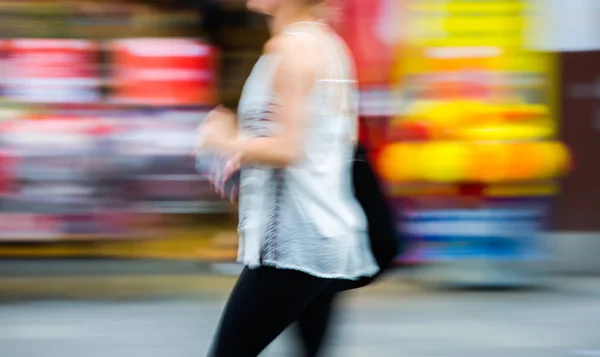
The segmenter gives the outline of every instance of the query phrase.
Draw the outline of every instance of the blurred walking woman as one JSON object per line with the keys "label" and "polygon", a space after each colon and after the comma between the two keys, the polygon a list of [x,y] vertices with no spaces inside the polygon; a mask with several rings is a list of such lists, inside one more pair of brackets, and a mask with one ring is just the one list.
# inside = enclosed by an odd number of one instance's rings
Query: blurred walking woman
{"label": "blurred walking woman", "polygon": [[231,158],[226,168],[229,174],[241,168],[239,191],[239,229],[240,243],[238,259],[245,267],[225,308],[210,356],[215,357],[256,357],[290,324],[297,322],[307,356],[317,356],[329,321],[336,282],[375,276],[379,270],[370,248],[365,215],[353,194],[352,179],[352,165],[357,135],[357,88],[352,60],[345,44],[321,18],[329,5],[326,0],[248,0],[248,9],[270,16],[272,36],[245,86],[237,115],[222,108],[214,109],[200,129],[202,139],[200,148],[215,150]]}

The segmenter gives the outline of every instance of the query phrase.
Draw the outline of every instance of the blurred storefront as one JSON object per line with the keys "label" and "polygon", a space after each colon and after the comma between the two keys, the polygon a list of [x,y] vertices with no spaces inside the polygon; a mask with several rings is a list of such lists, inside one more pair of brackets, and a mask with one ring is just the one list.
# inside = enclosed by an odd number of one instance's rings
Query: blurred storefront
{"label": "blurred storefront", "polygon": [[0,215],[0,257],[27,256],[98,256],[195,259],[231,259],[235,224],[233,208],[213,195],[203,176],[196,173],[192,155],[195,129],[210,108],[220,102],[235,107],[244,80],[259,54],[268,31],[263,20],[246,13],[243,2],[214,3],[210,1],[0,1],[2,39],[0,45],[2,72],[0,113],[1,193],[2,211]]}
{"label": "blurred storefront", "polygon": [[[236,254],[235,209],[211,193],[207,183],[195,170],[191,151],[196,127],[210,108],[219,102],[235,108],[245,80],[269,35],[264,18],[247,12],[243,0],[130,0],[16,1],[0,0],[2,81],[0,85],[0,256],[95,256],[219,260],[232,261]],[[598,152],[596,52],[563,54],[560,62],[554,52],[565,49],[552,41],[558,39],[577,50],[598,48],[591,19],[580,22],[590,28],[582,33],[552,35],[562,15],[569,19],[584,18],[548,5],[551,1],[491,0],[476,2],[461,0],[344,0],[338,29],[355,55],[361,90],[361,139],[372,150],[398,212],[398,221],[408,227],[411,247],[398,261],[417,264],[454,261],[493,261],[507,267],[548,256],[539,246],[547,226],[549,202],[558,201],[550,225],[561,230],[598,230],[595,218],[598,170],[592,153]],[[560,143],[565,141],[575,157],[575,170],[558,196],[561,176],[569,169],[568,151]],[[581,14],[595,13],[597,0],[588,0],[588,12],[573,6]],[[463,265],[469,271],[479,271],[481,266]]]}

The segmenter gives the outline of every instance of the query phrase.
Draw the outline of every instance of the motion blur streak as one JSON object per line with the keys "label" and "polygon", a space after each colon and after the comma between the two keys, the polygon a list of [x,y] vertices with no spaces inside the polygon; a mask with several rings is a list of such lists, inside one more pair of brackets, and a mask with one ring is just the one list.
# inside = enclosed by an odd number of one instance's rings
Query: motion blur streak
{"label": "motion blur streak", "polygon": [[[329,338],[330,356],[496,357],[600,356],[600,337],[596,322],[600,316],[600,223],[600,165],[600,0],[345,0],[339,2],[340,20],[334,25],[354,55],[360,91],[360,141],[367,149],[394,211],[402,253],[397,258],[398,269],[377,285],[341,296],[344,307]],[[0,357],[139,356],[205,356],[226,297],[235,283],[237,246],[235,206],[213,194],[209,184],[214,156],[193,157],[197,127],[216,104],[236,108],[244,83],[269,34],[265,19],[246,11],[244,0],[0,0],[0,322]],[[287,331],[263,356],[296,356],[297,347]]]}

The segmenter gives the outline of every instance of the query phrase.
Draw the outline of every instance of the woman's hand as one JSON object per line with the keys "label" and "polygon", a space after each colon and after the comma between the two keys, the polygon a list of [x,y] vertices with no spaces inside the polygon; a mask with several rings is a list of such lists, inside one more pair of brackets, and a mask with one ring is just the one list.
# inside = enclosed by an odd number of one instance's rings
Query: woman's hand
{"label": "woman's hand", "polygon": [[236,114],[232,111],[220,105],[209,113],[202,124],[198,128],[198,133],[197,152],[204,149],[220,151],[228,147],[228,145],[236,139],[237,135],[237,129]]}
{"label": "woman's hand", "polygon": [[214,168],[211,180],[211,186],[215,193],[219,194],[223,198],[228,198],[233,204],[237,201],[239,181],[239,175],[242,164],[242,159],[241,155],[236,155],[227,161],[224,167]]}
{"label": "woman's hand", "polygon": [[[232,203],[236,203],[238,199],[239,187],[239,175],[242,165],[242,159],[241,155],[236,155],[229,160],[225,166],[221,183],[221,187],[219,189],[222,198],[228,197]],[[238,177],[236,178],[236,174]]]}

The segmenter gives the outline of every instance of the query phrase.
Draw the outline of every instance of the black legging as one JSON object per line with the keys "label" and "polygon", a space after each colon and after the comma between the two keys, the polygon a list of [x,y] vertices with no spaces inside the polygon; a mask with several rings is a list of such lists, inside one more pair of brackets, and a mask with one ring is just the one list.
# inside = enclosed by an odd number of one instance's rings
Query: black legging
{"label": "black legging", "polygon": [[297,322],[300,336],[307,357],[317,357],[323,343],[331,316],[335,295],[332,280],[317,278],[301,272],[264,267],[254,269],[244,269],[226,305],[209,357],[256,357],[292,323]]}

